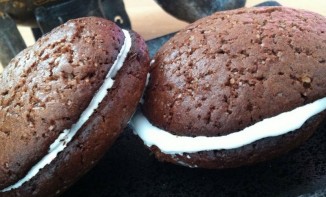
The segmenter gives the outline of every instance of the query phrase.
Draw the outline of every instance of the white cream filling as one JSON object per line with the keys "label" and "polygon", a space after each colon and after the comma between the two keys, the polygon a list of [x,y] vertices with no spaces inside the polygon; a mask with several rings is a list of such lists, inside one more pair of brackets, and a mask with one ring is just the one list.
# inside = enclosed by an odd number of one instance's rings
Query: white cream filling
{"label": "white cream filling", "polygon": [[98,107],[99,103],[103,100],[106,95],[108,91],[107,90],[111,88],[114,82],[113,78],[121,67],[122,67],[125,60],[131,47],[131,43],[132,43],[130,35],[127,30],[123,30],[125,38],[124,43],[114,63],[111,68],[107,74],[105,79],[103,83],[92,99],[88,107],[84,110],[79,119],[70,129],[65,129],[54,142],[55,143],[51,144],[47,154],[35,165],[31,168],[29,172],[20,180],[16,183],[0,191],[1,192],[5,192],[14,189],[18,188],[25,183],[35,176],[38,172],[48,164],[49,164],[55,159],[58,154],[65,149],[67,145],[72,139],[76,135],[77,131],[81,128]]}
{"label": "white cream filling", "polygon": [[177,136],[152,125],[144,115],[139,111],[137,111],[130,122],[130,125],[134,128],[134,132],[143,140],[145,145],[149,147],[156,145],[164,154],[176,154],[191,153],[210,150],[232,149],[244,146],[264,138],[282,135],[300,128],[309,118],[325,110],[326,108],[326,97],[297,108],[291,111],[285,112],[270,118],[265,119],[250,126],[240,131],[223,136],[213,137],[199,136],[195,137]]}

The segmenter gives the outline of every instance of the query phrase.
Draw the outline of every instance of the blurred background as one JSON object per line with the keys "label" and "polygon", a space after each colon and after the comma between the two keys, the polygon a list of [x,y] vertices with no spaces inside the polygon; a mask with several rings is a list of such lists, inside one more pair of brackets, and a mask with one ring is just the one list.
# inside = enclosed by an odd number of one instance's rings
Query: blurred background
{"label": "blurred background", "polygon": [[[234,1],[230,0],[233,4],[226,4],[225,1],[221,0],[219,5],[209,5],[209,11],[205,8],[198,10],[193,10],[183,5],[176,4],[179,1],[167,0],[108,0],[108,5],[104,4],[104,10],[94,8],[91,12],[83,13],[84,7],[78,7],[78,14],[83,15],[100,15],[104,13],[112,13],[113,15],[106,14],[105,17],[113,20],[125,28],[131,28],[143,36],[147,41],[170,33],[175,32],[184,27],[189,23],[206,14],[214,10],[232,9],[245,6],[248,7],[254,6],[266,1],[260,0],[242,0]],[[65,21],[71,16],[64,15],[67,13],[60,11],[69,7],[68,1],[61,0],[30,0],[35,4],[46,5],[51,8],[34,9],[34,7],[26,9],[18,2],[30,2],[27,0],[13,1],[12,9],[22,9],[36,12],[37,24],[32,24],[26,15],[10,15],[10,18],[14,18],[15,22],[25,44],[19,39],[10,38],[2,39],[2,43],[10,41],[13,46],[9,47],[11,51],[19,51],[24,48],[33,44],[36,38],[52,29],[56,24],[55,20],[59,20],[57,23]],[[309,10],[326,16],[326,0],[278,0],[277,2],[284,6]],[[9,4],[10,0],[2,0],[0,3],[0,17],[6,14],[4,10],[1,10],[1,4]],[[52,6],[56,1],[66,3],[65,8]],[[2,70],[4,62],[8,62],[12,57],[6,57],[9,60],[0,62],[0,73]],[[3,28],[8,28],[10,24],[0,24],[0,30]],[[0,52],[0,57],[5,53],[1,45]],[[200,2],[214,2],[209,0],[197,1]],[[191,4],[192,0],[183,0]],[[36,29],[37,26],[41,26],[41,29]],[[73,15],[70,17],[78,17],[78,15]],[[48,1],[53,3],[48,5]],[[110,7],[110,3],[115,5]],[[62,12],[63,17],[59,16]],[[1,40],[1,31],[0,33],[0,42]],[[33,32],[31,27],[34,27]],[[53,20],[50,19],[54,16]],[[114,12],[120,12],[117,14]],[[27,20],[22,20],[22,18]]]}

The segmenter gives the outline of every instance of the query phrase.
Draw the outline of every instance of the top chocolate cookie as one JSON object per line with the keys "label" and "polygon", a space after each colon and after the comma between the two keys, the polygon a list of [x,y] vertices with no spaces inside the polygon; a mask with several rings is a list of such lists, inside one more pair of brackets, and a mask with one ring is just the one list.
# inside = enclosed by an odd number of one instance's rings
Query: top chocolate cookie
{"label": "top chocolate cookie", "polygon": [[259,8],[243,9],[218,13],[195,22],[180,32],[163,46],[157,54],[151,70],[151,77],[145,99],[144,112],[152,123],[157,126],[178,135],[195,136],[201,135],[208,136],[216,136],[225,135],[239,130],[261,120],[295,108],[323,97],[326,95],[325,77],[323,77],[326,72],[326,25],[324,17],[313,13],[281,7],[273,7],[269,8]]}

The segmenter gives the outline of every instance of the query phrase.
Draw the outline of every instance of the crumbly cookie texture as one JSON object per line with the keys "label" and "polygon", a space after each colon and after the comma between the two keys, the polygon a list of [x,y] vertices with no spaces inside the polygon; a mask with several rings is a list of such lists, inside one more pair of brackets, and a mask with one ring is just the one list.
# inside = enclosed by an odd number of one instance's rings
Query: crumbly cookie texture
{"label": "crumbly cookie texture", "polygon": [[[102,84],[106,75],[117,58],[125,39],[122,30],[113,23],[107,20],[94,17],[88,17],[72,20],[56,28],[50,33],[40,39],[32,46],[23,51],[14,58],[0,76],[0,167],[0,190],[20,180],[48,151],[49,147],[57,138],[64,129],[69,129],[78,119]],[[0,196],[48,196],[59,194],[93,166],[101,157],[126,125],[134,111],[142,94],[149,66],[148,52],[143,39],[134,32],[130,32],[132,41],[132,46],[122,67],[115,78],[115,82],[95,112],[78,132],[73,141],[48,165],[38,173],[35,177],[18,189],[0,194]]]}
{"label": "crumbly cookie texture", "polygon": [[[217,13],[196,22],[181,31],[163,46],[155,56],[151,70],[151,76],[145,96],[142,110],[152,124],[175,135],[182,136],[222,136],[239,131],[262,120],[307,104],[326,96],[325,76],[326,72],[326,20],[323,16],[310,12],[283,7],[263,7],[261,8],[247,8]],[[303,142],[311,136],[314,129],[324,117],[324,112],[310,120],[300,129],[281,136],[263,139],[237,149],[227,150],[213,150],[181,155],[168,155],[163,153],[155,146],[151,147],[158,159],[193,167],[218,168],[230,168],[266,160],[289,151]]]}
{"label": "crumbly cookie texture", "polygon": [[217,13],[194,23],[178,33],[174,38],[164,45],[155,57],[155,62],[151,71],[151,78],[146,95],[143,110],[152,123],[174,134],[190,136],[196,136],[200,135],[211,136],[225,135],[239,130],[256,122],[313,101],[326,95],[325,79],[323,76],[326,72],[326,28],[325,17],[313,13],[280,7],[260,8],[243,9]]}

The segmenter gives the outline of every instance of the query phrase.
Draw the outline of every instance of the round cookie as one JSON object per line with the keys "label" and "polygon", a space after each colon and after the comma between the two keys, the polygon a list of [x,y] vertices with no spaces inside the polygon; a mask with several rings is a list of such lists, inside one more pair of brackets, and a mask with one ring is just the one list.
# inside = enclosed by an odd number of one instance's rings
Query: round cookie
{"label": "round cookie", "polygon": [[149,70],[149,57],[147,48],[144,41],[140,36],[133,32],[121,29],[112,22],[104,19],[92,17],[71,20],[56,28],[48,34],[41,38],[32,46],[26,49],[16,56],[4,70],[0,78],[0,191],[0,196],[52,196],[60,194],[91,168],[102,156],[122,131],[134,112],[144,89],[147,74]]}
{"label": "round cookie", "polygon": [[155,154],[158,159],[191,167],[216,168],[231,168],[267,160],[287,152],[302,143],[311,136],[315,128],[323,119],[326,106],[326,58],[326,18],[310,12],[282,7],[263,7],[261,8],[247,8],[231,11],[220,12],[195,22],[179,32],[162,47],[152,61],[149,84],[145,93],[142,109],[143,114],[139,111],[133,118],[131,123],[135,131]]}

